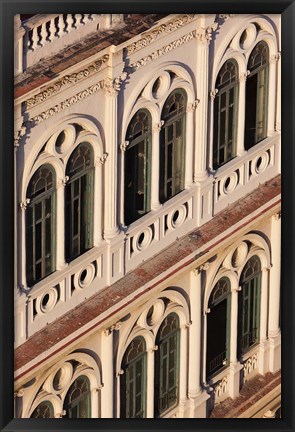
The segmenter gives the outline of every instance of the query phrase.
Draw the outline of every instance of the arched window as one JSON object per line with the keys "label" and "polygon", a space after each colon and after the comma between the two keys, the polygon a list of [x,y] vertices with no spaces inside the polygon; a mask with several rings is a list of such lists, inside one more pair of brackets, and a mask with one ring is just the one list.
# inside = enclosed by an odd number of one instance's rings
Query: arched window
{"label": "arched window", "polygon": [[129,143],[125,154],[125,183],[124,206],[124,216],[125,224],[128,225],[138,219],[143,215],[150,211],[151,177],[151,149],[152,145],[151,122],[151,115],[146,109],[142,109],[135,114],[130,123],[127,130],[126,139]]}
{"label": "arched window", "polygon": [[26,213],[26,263],[27,285],[31,286],[51,273],[55,270],[55,202],[56,198],[55,181],[55,174],[53,168],[49,165],[42,165],[35,173],[31,179],[27,191],[27,196],[29,203]]}
{"label": "arched window", "polygon": [[85,376],[79,376],[73,383],[67,393],[64,404],[64,408],[66,412],[65,418],[91,418],[91,405],[90,388],[90,384],[89,379]]}
{"label": "arched window", "polygon": [[246,82],[246,103],[245,126],[245,135],[244,142],[246,151],[267,136],[267,110],[268,76],[269,50],[267,44],[264,42],[259,42],[252,51],[248,61],[248,69],[250,73]]}
{"label": "arched window", "polygon": [[175,89],[169,96],[165,102],[163,108],[161,118],[164,122],[163,126],[160,133],[160,180],[159,199],[162,204],[184,189],[185,159],[185,144],[186,124],[185,126],[187,95],[182,89]]}
{"label": "arched window", "polygon": [[36,407],[31,416],[31,418],[54,418],[54,411],[52,403],[49,401],[43,401]]}
{"label": "arched window", "polygon": [[238,344],[238,350],[240,355],[247,350],[259,340],[260,302],[261,280],[261,264],[260,260],[257,256],[253,256],[247,262],[242,272],[240,280],[241,290],[238,297],[239,307]]}
{"label": "arched window", "polygon": [[216,82],[216,90],[218,90],[214,102],[214,125],[213,148],[213,168],[215,169],[227,162],[236,156],[237,115],[238,101],[238,67],[236,61],[232,59],[225,62],[219,72]]}
{"label": "arched window", "polygon": [[207,315],[207,355],[206,368],[207,378],[225,366],[229,365],[230,325],[230,280],[226,277],[222,277],[216,284],[211,294],[209,301],[209,307],[210,311]]}
{"label": "arched window", "polygon": [[170,313],[164,320],[158,332],[156,342],[158,349],[156,352],[155,365],[155,397],[154,402],[155,416],[158,416],[165,411],[178,403],[179,387],[179,317],[174,313]]}
{"label": "arched window", "polygon": [[89,249],[93,246],[93,191],[94,159],[92,147],[87,143],[81,143],[72,153],[67,164],[66,173],[69,179],[65,189],[65,218],[66,260],[69,262]]}
{"label": "arched window", "polygon": [[129,345],[126,350],[122,363],[123,374],[121,378],[120,396],[121,402],[121,418],[145,418],[146,416],[146,344],[143,337],[136,337]]}

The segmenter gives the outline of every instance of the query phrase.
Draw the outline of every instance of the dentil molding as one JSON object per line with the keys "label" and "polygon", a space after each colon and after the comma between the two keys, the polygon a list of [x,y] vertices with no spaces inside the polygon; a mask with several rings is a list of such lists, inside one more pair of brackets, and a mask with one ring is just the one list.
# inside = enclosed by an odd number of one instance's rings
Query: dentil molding
{"label": "dentil molding", "polygon": [[166,33],[170,33],[182,27],[190,22],[195,18],[195,14],[188,14],[180,16],[176,19],[171,21],[166,24],[163,24],[151,32],[144,35],[140,40],[133,43],[127,46],[127,54],[131,54],[138,51],[147,46],[156,40],[161,34]]}

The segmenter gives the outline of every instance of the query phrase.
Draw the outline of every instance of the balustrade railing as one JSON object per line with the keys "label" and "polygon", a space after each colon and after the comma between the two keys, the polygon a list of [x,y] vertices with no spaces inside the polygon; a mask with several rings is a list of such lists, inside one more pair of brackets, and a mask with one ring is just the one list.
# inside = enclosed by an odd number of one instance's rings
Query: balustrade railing
{"label": "balustrade railing", "polygon": [[16,333],[19,337],[15,344],[20,344],[28,337],[48,323],[53,321],[70,310],[82,301],[107,286],[117,281],[144,261],[152,257],[181,237],[202,225],[229,204],[236,201],[250,192],[259,184],[271,179],[280,172],[279,159],[280,135],[275,135],[246,153],[244,157],[240,157],[224,166],[203,183],[193,185],[164,204],[157,210],[152,211],[127,228],[122,227],[121,233],[109,242],[102,241],[101,245],[94,248],[84,254],[62,269],[57,271],[33,287],[27,295],[21,295],[16,301],[15,313],[17,326]]}
{"label": "balustrade railing", "polygon": [[41,59],[56,54],[66,47],[80,40],[84,37],[100,29],[106,29],[111,28],[114,24],[123,19],[123,15],[105,14],[37,14],[22,22],[16,15],[15,22],[15,74],[19,74],[36,63]]}

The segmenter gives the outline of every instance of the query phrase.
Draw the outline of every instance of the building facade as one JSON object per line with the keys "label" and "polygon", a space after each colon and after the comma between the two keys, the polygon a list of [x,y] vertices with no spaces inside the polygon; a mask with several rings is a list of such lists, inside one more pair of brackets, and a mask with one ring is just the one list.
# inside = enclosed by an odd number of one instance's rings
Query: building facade
{"label": "building facade", "polygon": [[280,149],[281,145],[280,98],[280,15],[181,14],[177,15],[77,15],[21,15],[15,18],[15,224],[17,255],[15,259],[15,417],[28,418],[140,418],[274,417],[279,416],[281,352],[280,323]]}

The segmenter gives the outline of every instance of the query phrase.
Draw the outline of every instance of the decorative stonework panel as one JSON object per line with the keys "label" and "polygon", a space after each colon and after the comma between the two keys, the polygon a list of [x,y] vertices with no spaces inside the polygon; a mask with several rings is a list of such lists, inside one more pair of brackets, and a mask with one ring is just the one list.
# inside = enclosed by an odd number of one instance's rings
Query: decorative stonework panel
{"label": "decorative stonework panel", "polygon": [[127,53],[130,54],[134,53],[147,46],[153,42],[161,35],[165,33],[170,33],[182,27],[190,22],[195,18],[195,14],[187,14],[183,15],[175,20],[169,22],[160,26],[154,30],[150,33],[144,34],[142,38],[138,41],[129,45],[127,48]]}
{"label": "decorative stonework panel", "polygon": [[253,373],[258,367],[258,353],[255,353],[244,362],[243,368],[244,372],[244,376],[245,378],[249,375]]}
{"label": "decorative stonework panel", "polygon": [[226,394],[228,390],[228,377],[226,376],[219,381],[217,383],[214,387],[214,392],[215,398],[219,398]]}

